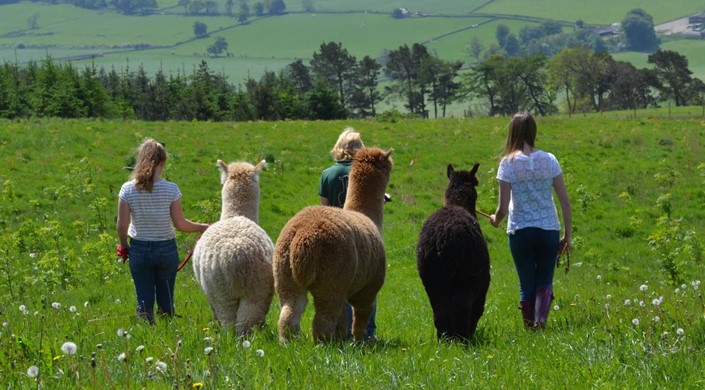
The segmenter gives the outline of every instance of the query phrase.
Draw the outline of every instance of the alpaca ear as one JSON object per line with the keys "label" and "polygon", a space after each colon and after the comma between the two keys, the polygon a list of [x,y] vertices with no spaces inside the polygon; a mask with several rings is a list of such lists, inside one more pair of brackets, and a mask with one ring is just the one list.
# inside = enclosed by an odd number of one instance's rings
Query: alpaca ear
{"label": "alpaca ear", "polygon": [[228,175],[228,171],[227,166],[222,160],[218,159],[216,163],[217,168],[218,167],[220,174],[220,178],[221,184],[224,184],[227,179]]}
{"label": "alpaca ear", "polygon": [[385,159],[388,159],[391,155],[394,149],[392,148],[388,149],[386,152],[385,151],[383,155]]}
{"label": "alpaca ear", "polygon": [[267,163],[266,160],[262,159],[254,168],[256,173],[258,174],[262,171],[261,170],[267,167]]}
{"label": "alpaca ear", "polygon": [[447,176],[450,180],[452,174],[454,173],[454,166],[453,168],[452,164],[448,164],[447,169]]}
{"label": "alpaca ear", "polygon": [[473,167],[470,172],[472,176],[475,176],[480,164],[479,165],[479,162],[473,165]]}

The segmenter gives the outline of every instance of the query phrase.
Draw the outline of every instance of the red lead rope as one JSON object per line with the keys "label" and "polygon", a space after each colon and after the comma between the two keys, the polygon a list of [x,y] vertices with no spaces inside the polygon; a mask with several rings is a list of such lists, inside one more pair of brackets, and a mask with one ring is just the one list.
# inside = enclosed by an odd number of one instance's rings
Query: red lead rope
{"label": "red lead rope", "polygon": [[200,239],[202,235],[202,233],[200,233],[198,238],[196,242],[193,247],[184,260],[178,267],[177,270],[177,272],[181,271],[182,269],[188,262],[192,256],[196,245]]}

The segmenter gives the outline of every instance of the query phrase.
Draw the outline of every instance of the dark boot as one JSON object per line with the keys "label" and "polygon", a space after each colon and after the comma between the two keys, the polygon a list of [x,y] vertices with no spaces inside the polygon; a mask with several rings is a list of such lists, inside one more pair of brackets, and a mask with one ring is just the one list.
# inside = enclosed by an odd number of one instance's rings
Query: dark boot
{"label": "dark boot", "polygon": [[543,287],[536,290],[535,315],[535,328],[541,328],[545,327],[550,309],[551,304],[554,298],[553,294],[551,289]]}
{"label": "dark boot", "polygon": [[520,301],[520,305],[519,308],[522,313],[523,321],[525,328],[533,328],[535,324],[535,298],[530,300],[524,300]]}

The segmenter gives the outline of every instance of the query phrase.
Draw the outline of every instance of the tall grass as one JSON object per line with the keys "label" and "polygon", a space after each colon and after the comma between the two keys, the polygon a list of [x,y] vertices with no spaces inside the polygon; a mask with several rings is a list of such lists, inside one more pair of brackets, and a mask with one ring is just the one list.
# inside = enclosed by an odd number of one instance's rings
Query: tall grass
{"label": "tall grass", "polygon": [[[462,170],[480,161],[478,209],[491,213],[496,205],[496,163],[506,132],[507,118],[473,120],[210,123],[29,120],[0,122],[0,296],[0,376],[8,388],[83,388],[444,388],[507,387],[516,388],[595,387],[702,388],[705,319],[701,285],[705,165],[702,160],[705,123],[698,117],[667,118],[625,114],[564,118],[539,118],[538,146],[556,154],[563,168],[574,210],[574,247],[570,272],[556,271],[554,307],[546,331],[526,332],[517,309],[518,285],[504,232],[480,220],[490,250],[492,283],[475,342],[468,346],[436,343],[430,307],[415,269],[415,246],[422,223],[442,202],[448,162]],[[304,313],[302,338],[281,346],[275,337],[279,303],[273,302],[265,327],[243,341],[215,322],[188,265],[178,276],[175,301],[178,317],[150,326],[135,318],[134,293],[128,267],[116,261],[114,230],[117,190],[129,173],[124,170],[134,149],[146,135],[166,143],[170,155],[165,176],[180,185],[186,217],[199,221],[216,221],[220,206],[216,159],[271,162],[260,178],[262,193],[260,221],[274,241],[287,220],[303,207],[317,203],[316,189],[320,171],[331,163],[328,153],[340,130],[349,124],[361,131],[366,146],[393,147],[395,165],[388,191],[395,199],[385,209],[384,233],[388,263],[387,279],[378,299],[378,342],[361,345],[342,343],[316,346],[310,335],[313,306]],[[182,259],[194,245],[195,235],[178,234]],[[75,355],[61,350],[67,340],[78,346]],[[39,368],[37,377],[27,375],[31,366]]]}

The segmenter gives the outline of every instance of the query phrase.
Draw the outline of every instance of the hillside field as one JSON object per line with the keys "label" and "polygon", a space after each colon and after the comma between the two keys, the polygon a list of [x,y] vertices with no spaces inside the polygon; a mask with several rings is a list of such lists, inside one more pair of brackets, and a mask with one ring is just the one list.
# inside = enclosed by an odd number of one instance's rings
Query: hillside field
{"label": "hillside field", "polygon": [[[223,123],[78,120],[0,120],[0,324],[0,379],[9,388],[73,388],[285,388],[579,388],[701,388],[705,383],[705,304],[701,289],[705,219],[705,123],[701,106],[668,111],[617,112],[583,116],[538,118],[537,147],[555,153],[562,167],[574,213],[574,245],[569,273],[564,273],[565,259],[556,272],[554,306],[545,332],[525,332],[517,306],[518,283],[503,229],[494,229],[482,217],[479,221],[490,250],[492,282],[476,341],[467,346],[437,343],[430,307],[416,270],[415,247],[422,224],[442,204],[448,163],[464,170],[479,162],[478,210],[491,213],[496,205],[496,168],[507,130],[507,118],[424,120]],[[394,200],[386,205],[383,230],[388,264],[386,282],[378,298],[378,342],[361,345],[349,343],[314,345],[310,333],[313,307],[310,301],[302,323],[302,338],[281,346],[275,336],[279,307],[275,297],[265,327],[242,341],[212,320],[212,314],[188,264],[178,275],[175,301],[178,317],[151,327],[134,318],[134,292],[127,265],[116,262],[115,206],[119,187],[126,180],[133,150],[147,135],[165,143],[170,156],[164,176],[180,185],[185,215],[194,221],[213,222],[220,216],[220,190],[215,160],[269,161],[261,177],[260,223],[273,240],[296,211],[318,202],[316,190],[321,170],[332,163],[328,151],[345,125],[360,130],[366,145],[393,149],[394,166],[388,190]],[[197,241],[194,234],[177,234],[182,259]],[[60,350],[65,341],[75,342],[78,351],[74,356]],[[38,380],[26,374],[32,365],[39,368]]]}
{"label": "hillside field", "polygon": [[[652,15],[656,24],[705,11],[705,4],[684,0],[665,3],[656,0],[615,2],[602,0],[589,2],[550,0],[445,1],[440,3],[427,0],[382,2],[370,1],[327,0],[313,2],[315,12],[304,12],[301,2],[288,2],[286,16],[252,18],[242,26],[231,16],[182,16],[183,8],[173,1],[159,1],[160,8],[155,14],[144,16],[125,16],[113,11],[92,11],[65,5],[52,5],[28,2],[0,6],[0,60],[10,62],[40,61],[50,55],[56,59],[72,58],[77,66],[95,65],[123,71],[143,66],[150,76],[161,68],[167,75],[182,72],[190,74],[200,61],[206,60],[211,68],[227,75],[232,83],[241,84],[249,77],[258,78],[264,71],[280,69],[299,58],[307,61],[323,42],[339,42],[359,59],[366,55],[378,57],[405,44],[423,43],[435,54],[444,59],[470,61],[466,49],[473,36],[478,36],[487,46],[494,41],[497,23],[505,23],[516,35],[523,26],[536,24],[534,20],[523,17],[552,19],[568,23],[582,20],[589,25],[602,25],[620,21],[631,8],[641,7]],[[705,72],[701,65],[702,41],[682,39],[665,43],[663,47],[669,49],[673,47],[690,59],[696,77],[705,78]],[[224,37],[228,43],[231,57],[209,58],[206,49],[218,37]],[[399,20],[391,19],[390,12],[397,7],[407,7],[411,12],[426,16]],[[195,39],[192,25],[198,21],[207,24],[210,37]],[[642,66],[644,55],[633,53],[617,54],[621,58],[634,59],[635,64]],[[29,29],[28,18],[38,14],[38,29]],[[224,13],[224,3],[219,5],[219,10]]]}

